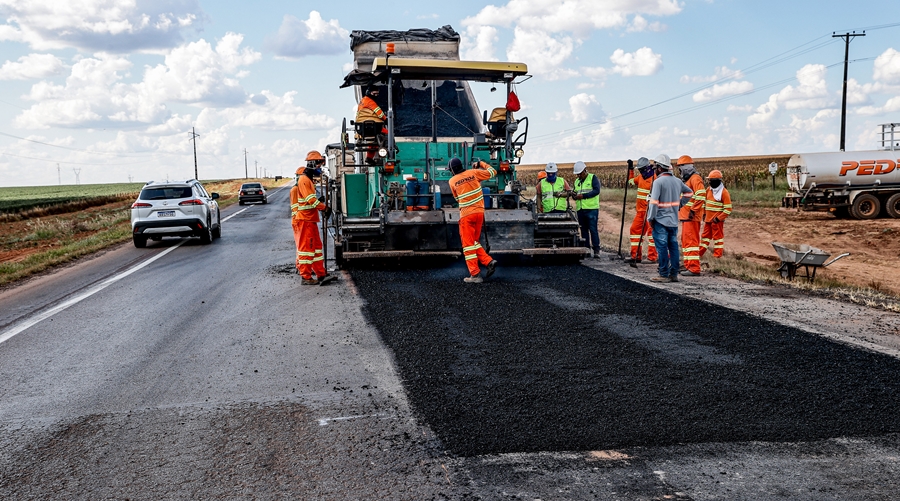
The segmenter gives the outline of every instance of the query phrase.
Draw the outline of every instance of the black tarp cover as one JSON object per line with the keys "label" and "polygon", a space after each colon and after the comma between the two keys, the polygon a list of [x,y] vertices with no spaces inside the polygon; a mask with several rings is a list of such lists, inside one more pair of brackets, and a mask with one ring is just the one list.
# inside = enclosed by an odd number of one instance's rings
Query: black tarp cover
{"label": "black tarp cover", "polygon": [[410,41],[445,41],[460,42],[460,35],[450,25],[446,25],[436,30],[426,29],[413,29],[405,31],[388,30],[376,31],[353,30],[350,35],[351,41],[351,50],[355,49],[358,45],[369,42],[387,42]]}

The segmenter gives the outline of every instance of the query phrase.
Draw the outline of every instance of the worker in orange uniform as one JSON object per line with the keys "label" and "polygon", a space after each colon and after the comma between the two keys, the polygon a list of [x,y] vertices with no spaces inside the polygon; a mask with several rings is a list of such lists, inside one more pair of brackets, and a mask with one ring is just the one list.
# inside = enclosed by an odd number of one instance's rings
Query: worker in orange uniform
{"label": "worker in orange uniform", "polygon": [[657,262],[657,252],[652,233],[652,227],[646,220],[649,196],[656,177],[653,167],[645,156],[637,160],[637,169],[631,172],[628,183],[637,187],[636,208],[636,213],[630,228],[631,258],[631,263],[640,263],[642,259],[642,241],[646,240],[648,244],[647,256],[649,262],[653,263]]}
{"label": "worker in orange uniform", "polygon": [[704,255],[712,242],[713,248],[713,257],[718,258],[722,257],[724,252],[724,221],[732,212],[732,204],[729,192],[724,186],[722,172],[714,169],[707,177],[709,187],[706,192],[705,215],[700,248],[700,257]]}
{"label": "worker in orange uniform", "polygon": [[481,181],[496,177],[496,172],[493,167],[482,161],[477,161],[471,170],[466,170],[459,158],[453,157],[448,164],[453,175],[449,181],[451,191],[458,202],[460,210],[459,225],[459,231],[463,252],[470,275],[463,280],[467,283],[481,283],[479,263],[487,267],[486,278],[491,276],[495,271],[496,263],[481,246],[479,241],[484,221],[484,199]]}
{"label": "worker in orange uniform", "polygon": [[[358,105],[355,123],[364,123],[370,121],[382,124],[387,121],[387,116],[375,100],[379,95],[379,89],[374,86],[369,86],[366,90],[365,94]],[[375,153],[376,153],[374,148],[366,152],[366,163],[374,163]],[[388,133],[387,127],[382,126],[380,132],[383,136]]]}
{"label": "worker in orange uniform", "polygon": [[700,260],[700,239],[701,225],[704,215],[704,209],[706,198],[706,188],[701,176],[696,171],[693,164],[693,159],[687,155],[682,155],[677,162],[683,182],[692,190],[693,194],[684,206],[679,210],[679,219],[682,223],[682,250],[685,269],[680,274],[684,276],[697,276],[701,275]]}
{"label": "worker in orange uniform", "polygon": [[307,166],[297,170],[298,177],[295,188],[290,191],[291,200],[292,222],[294,230],[297,253],[296,263],[303,285],[314,285],[331,280],[325,268],[323,246],[317,225],[319,221],[319,212],[325,212],[329,210],[326,205],[318,200],[313,180],[317,176],[321,175],[321,167],[326,161],[318,151],[310,151],[306,158]]}

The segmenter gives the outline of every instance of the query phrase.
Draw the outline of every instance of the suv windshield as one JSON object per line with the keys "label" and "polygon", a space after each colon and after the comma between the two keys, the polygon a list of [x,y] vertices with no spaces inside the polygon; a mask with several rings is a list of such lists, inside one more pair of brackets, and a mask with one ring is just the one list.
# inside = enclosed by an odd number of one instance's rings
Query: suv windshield
{"label": "suv windshield", "polygon": [[252,184],[243,184],[241,188],[242,189],[260,189],[263,187],[258,183],[254,183],[256,184],[250,183]]}
{"label": "suv windshield", "polygon": [[158,200],[173,199],[188,198],[192,197],[192,192],[191,187],[173,187],[147,188],[143,189],[140,195],[140,199],[145,200]]}

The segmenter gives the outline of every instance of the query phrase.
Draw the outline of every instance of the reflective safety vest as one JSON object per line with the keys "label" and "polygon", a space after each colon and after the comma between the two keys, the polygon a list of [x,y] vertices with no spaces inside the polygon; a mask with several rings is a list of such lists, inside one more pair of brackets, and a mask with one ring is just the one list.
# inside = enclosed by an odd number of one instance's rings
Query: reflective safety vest
{"label": "reflective safety vest", "polygon": [[554,210],[566,210],[568,206],[566,197],[556,197],[565,191],[565,181],[562,177],[558,176],[554,184],[550,184],[545,178],[540,181],[541,189],[543,213],[548,213]]}
{"label": "reflective safety vest", "polygon": [[712,222],[713,219],[718,218],[720,222],[727,218],[732,212],[732,202],[728,190],[723,187],[722,196],[721,201],[715,201],[714,194],[712,188],[707,189],[706,194],[705,217],[705,222]]}
{"label": "reflective safety vest", "polygon": [[459,174],[454,175],[449,181],[451,192],[457,200],[460,208],[460,218],[473,214],[484,213],[484,197],[481,182],[496,176],[496,170],[490,165],[482,161],[478,166],[472,169],[466,170]]}
{"label": "reflective safety vest", "polygon": [[303,175],[298,179],[297,190],[297,203],[296,208],[297,212],[294,216],[295,220],[307,222],[318,222],[319,218],[318,211],[325,211],[325,206],[318,200],[313,182],[308,176]]}
{"label": "reflective safety vest", "polygon": [[[590,173],[589,172],[583,183],[580,178],[576,177],[574,184],[574,190],[576,194],[584,195],[592,191],[592,187],[594,175]],[[580,200],[576,200],[576,210],[589,209],[599,209],[599,192],[596,196]]]}

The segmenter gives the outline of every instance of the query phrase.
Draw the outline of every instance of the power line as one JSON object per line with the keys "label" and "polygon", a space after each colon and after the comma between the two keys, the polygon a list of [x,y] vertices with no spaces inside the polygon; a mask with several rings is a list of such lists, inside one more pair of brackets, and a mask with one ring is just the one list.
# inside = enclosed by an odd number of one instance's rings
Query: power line
{"label": "power line", "polygon": [[140,158],[140,156],[137,157],[108,152],[103,152],[87,150],[57,145],[31,139],[21,137],[10,134],[4,132],[0,132],[0,135],[9,137],[42,145],[71,151],[87,153],[99,155],[107,155],[125,158]]}
{"label": "power line", "polygon": [[104,163],[100,164],[96,163],[74,162],[59,160],[35,157],[13,154],[1,151],[0,150],[0,155],[26,159],[35,160],[54,163],[58,163],[72,165],[101,166],[127,166],[144,164],[156,160],[152,158],[142,162],[126,163],[122,164],[118,163],[116,164]]}

